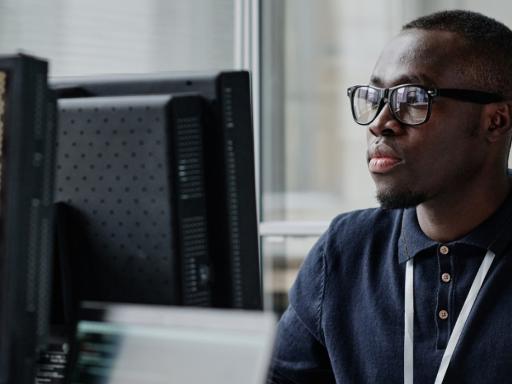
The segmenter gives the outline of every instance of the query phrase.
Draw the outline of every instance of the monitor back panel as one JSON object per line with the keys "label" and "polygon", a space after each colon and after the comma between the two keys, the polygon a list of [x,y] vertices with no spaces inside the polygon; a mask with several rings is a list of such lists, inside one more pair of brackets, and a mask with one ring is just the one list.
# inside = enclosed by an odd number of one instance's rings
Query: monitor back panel
{"label": "monitor back panel", "polygon": [[[242,71],[201,74],[167,74],[142,76],[92,77],[60,79],[53,82],[53,86],[61,100],[76,98],[92,98],[106,96],[172,94],[192,93],[201,95],[207,101],[208,117],[205,122],[206,176],[206,188],[207,192],[209,245],[211,252],[214,272],[212,280],[213,306],[220,307],[254,309],[262,309],[261,279],[258,249],[253,141],[249,73]],[[205,271],[199,274],[198,282],[203,281],[209,271]]]}
{"label": "monitor back panel", "polygon": [[[80,281],[74,283],[78,298],[106,301],[163,304],[209,305],[208,288],[198,282],[200,270],[206,268],[206,246],[196,257],[186,281],[191,287],[183,286],[183,269],[188,266],[179,258],[184,244],[178,220],[184,219],[191,228],[194,243],[201,243],[199,237],[206,232],[205,217],[176,211],[181,206],[173,203],[177,189],[173,186],[172,167],[174,155],[169,149],[171,117],[168,110],[173,98],[168,95],[129,96],[65,99],[59,101],[59,120],[60,128],[58,146],[56,200],[65,204],[70,217],[63,232],[70,243],[63,247],[72,266],[73,276]],[[184,187],[193,189],[190,183]]]}

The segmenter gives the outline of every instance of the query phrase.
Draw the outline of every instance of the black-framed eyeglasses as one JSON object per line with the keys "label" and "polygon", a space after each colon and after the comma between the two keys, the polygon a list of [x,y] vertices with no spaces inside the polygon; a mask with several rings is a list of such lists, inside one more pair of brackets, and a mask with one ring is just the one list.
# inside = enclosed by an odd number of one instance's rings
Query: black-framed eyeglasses
{"label": "black-framed eyeglasses", "polygon": [[424,86],[415,84],[404,84],[389,88],[380,88],[367,85],[359,85],[353,86],[347,89],[347,94],[350,100],[353,117],[356,123],[363,125],[367,125],[373,122],[387,102],[393,117],[401,123],[411,126],[419,125],[427,122],[430,116],[432,102],[435,97],[444,97],[481,104],[487,104],[495,102],[504,101],[504,98],[498,94],[474,90],[442,88],[442,89],[428,88]]}

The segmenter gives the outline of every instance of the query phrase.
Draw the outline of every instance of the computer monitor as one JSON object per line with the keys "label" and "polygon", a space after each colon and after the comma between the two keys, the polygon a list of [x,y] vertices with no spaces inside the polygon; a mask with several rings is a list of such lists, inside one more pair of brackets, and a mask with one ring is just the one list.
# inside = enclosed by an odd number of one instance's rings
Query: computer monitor
{"label": "computer monitor", "polygon": [[38,351],[44,347],[48,326],[49,291],[51,275],[53,226],[52,222],[54,129],[55,105],[47,86],[47,62],[24,55],[0,56],[0,384],[33,384],[34,366]]}
{"label": "computer monitor", "polygon": [[255,182],[249,73],[241,71],[210,74],[178,74],[60,79],[51,82],[58,96],[59,120],[56,191],[56,201],[59,205],[58,226],[59,259],[64,266],[60,273],[74,278],[63,278],[63,291],[73,291],[79,300],[201,306],[250,309],[262,309],[255,194]]}
{"label": "computer monitor", "polygon": [[223,309],[192,308],[123,304],[84,303],[76,333],[76,348],[71,359],[70,384],[81,383],[130,384],[151,383],[155,384],[176,383],[197,384],[201,383],[222,384],[263,384],[265,380],[271,355],[275,330],[275,316],[271,313],[259,311],[242,311]]}

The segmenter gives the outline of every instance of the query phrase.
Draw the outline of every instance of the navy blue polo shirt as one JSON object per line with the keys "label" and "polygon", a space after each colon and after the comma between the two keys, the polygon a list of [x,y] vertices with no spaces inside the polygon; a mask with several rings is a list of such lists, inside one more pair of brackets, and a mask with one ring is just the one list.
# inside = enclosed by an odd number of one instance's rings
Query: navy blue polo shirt
{"label": "navy blue polo shirt", "polygon": [[488,248],[495,253],[496,257],[483,284],[450,363],[443,383],[512,383],[512,197],[509,196],[499,209],[476,229],[459,240],[443,244],[431,240],[420,230],[415,209],[397,210],[371,209],[343,214],[337,217],[309,253],[290,292],[290,304],[279,323],[276,345],[269,378],[269,383],[403,383],[404,323],[404,289],[406,261],[414,257],[414,311],[414,382],[418,384],[434,382],[447,343],[475,275]]}

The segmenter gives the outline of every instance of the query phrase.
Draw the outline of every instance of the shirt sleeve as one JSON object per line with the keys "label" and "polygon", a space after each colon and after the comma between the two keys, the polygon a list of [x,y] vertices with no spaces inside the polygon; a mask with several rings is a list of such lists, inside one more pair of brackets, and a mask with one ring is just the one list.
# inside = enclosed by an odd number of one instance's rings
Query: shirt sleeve
{"label": "shirt sleeve", "polygon": [[279,321],[273,357],[269,373],[268,384],[284,384],[335,383],[328,354],[325,346],[321,324],[322,308],[325,278],[324,244],[327,236],[323,235],[313,248],[302,265],[297,278],[290,292],[290,305]]}

